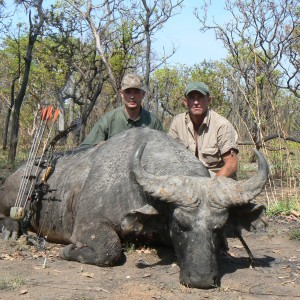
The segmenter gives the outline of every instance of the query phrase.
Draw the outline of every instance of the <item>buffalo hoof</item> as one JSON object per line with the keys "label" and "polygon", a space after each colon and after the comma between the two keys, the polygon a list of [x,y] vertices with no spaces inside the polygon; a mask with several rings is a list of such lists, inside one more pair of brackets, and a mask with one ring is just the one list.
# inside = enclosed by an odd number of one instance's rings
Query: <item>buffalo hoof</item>
{"label": "buffalo hoof", "polygon": [[112,256],[107,253],[105,254],[107,255],[102,255],[96,252],[82,243],[77,242],[76,245],[72,244],[65,246],[60,253],[59,256],[63,259],[71,261],[75,261],[86,264],[97,265],[103,267],[107,267],[114,266],[118,262],[121,257],[121,252],[118,257]]}

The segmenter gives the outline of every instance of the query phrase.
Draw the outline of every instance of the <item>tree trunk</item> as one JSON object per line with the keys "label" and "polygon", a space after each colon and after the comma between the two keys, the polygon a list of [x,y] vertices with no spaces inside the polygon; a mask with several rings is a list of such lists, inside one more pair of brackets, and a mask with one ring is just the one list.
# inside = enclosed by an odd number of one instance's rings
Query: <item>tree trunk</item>
{"label": "tree trunk", "polygon": [[[104,81],[103,83],[103,81],[102,76],[97,86],[96,90],[95,90],[93,95],[88,105],[84,105],[82,115],[81,126],[80,130],[79,143],[83,142],[86,136],[86,128],[87,120],[91,112],[92,111],[98,97],[101,93]],[[87,100],[86,98],[86,102],[87,104]]]}
{"label": "tree trunk", "polygon": [[[16,155],[16,151],[18,142],[19,124],[20,109],[21,107],[22,101],[18,103],[18,105],[15,105],[12,116],[13,116],[12,120],[12,124],[10,138],[9,151],[8,155],[8,159],[12,165],[14,163]],[[17,104],[17,100],[16,103]]]}
{"label": "tree trunk", "polygon": [[3,144],[2,149],[5,150],[7,149],[8,134],[9,128],[10,119],[12,108],[13,110],[13,105],[10,105],[9,109],[8,109],[5,121],[5,126],[4,133]]}
{"label": "tree trunk", "polygon": [[145,29],[146,43],[146,52],[145,56],[146,60],[145,81],[146,94],[143,101],[145,109],[149,109],[149,99],[150,81],[151,63],[150,59],[151,51],[151,46],[150,27],[150,18],[152,13],[147,4],[144,0],[143,4],[146,11],[146,16],[144,25]]}
{"label": "tree trunk", "polygon": [[15,104],[13,112],[13,117],[11,130],[10,141],[10,146],[8,156],[8,160],[13,164],[15,159],[17,146],[18,142],[19,126],[20,112],[22,103],[24,99],[29,78],[30,69],[32,57],[32,51],[34,42],[33,44],[29,42],[27,50],[27,52],[25,60],[25,66],[22,83],[20,90],[15,100]]}
{"label": "tree trunk", "polygon": [[[19,66],[18,70],[18,74],[14,76],[14,78],[11,87],[11,94],[10,96],[11,100],[10,105],[7,112],[5,123],[4,135],[3,144],[3,150],[6,150],[7,148],[8,134],[9,130],[9,126],[11,114],[13,110],[14,105],[15,89],[15,85],[16,81],[20,78],[20,66]],[[20,65],[20,63],[18,64]],[[19,58],[20,60],[20,57]]]}
{"label": "tree trunk", "polygon": [[44,16],[42,10],[42,6],[43,0],[39,0],[37,4],[38,15],[40,19],[38,24],[34,27],[32,23],[31,17],[31,13],[29,13],[29,21],[30,25],[29,32],[29,37],[26,55],[24,59],[25,61],[25,65],[21,87],[15,100],[13,115],[12,125],[10,137],[10,146],[8,156],[8,160],[13,164],[15,160],[18,141],[20,114],[22,103],[23,102],[27,87],[29,78],[32,56],[33,47],[39,34],[44,22]]}

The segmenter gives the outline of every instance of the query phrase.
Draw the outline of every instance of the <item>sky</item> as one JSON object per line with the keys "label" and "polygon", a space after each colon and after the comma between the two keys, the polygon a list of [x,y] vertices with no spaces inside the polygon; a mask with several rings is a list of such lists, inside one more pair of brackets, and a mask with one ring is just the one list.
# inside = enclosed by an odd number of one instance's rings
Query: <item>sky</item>
{"label": "sky", "polygon": [[[162,30],[158,31],[155,37],[154,47],[157,52],[163,53],[163,49],[168,50],[171,54],[172,44],[173,43],[177,49],[176,53],[168,60],[168,64],[174,65],[178,63],[191,66],[204,60],[218,60],[226,57],[226,51],[221,42],[216,40],[213,30],[203,33],[199,31],[200,23],[193,13],[194,8],[198,6],[199,12],[203,1],[201,0],[186,0],[181,13],[169,19]],[[219,24],[223,24],[229,18],[224,9],[224,0],[211,0],[211,5],[209,9],[209,14],[208,19],[211,20],[213,16]]]}
{"label": "sky", "polygon": [[[171,65],[182,64],[190,66],[201,62],[204,60],[218,60],[226,57],[226,51],[221,42],[216,40],[213,30],[203,33],[199,31],[200,23],[193,13],[194,8],[198,6],[199,12],[204,1],[202,0],[185,0],[180,14],[174,16],[167,21],[162,29],[155,34],[155,42],[153,43],[154,51],[161,55],[164,53],[171,53],[171,49],[175,46],[176,52],[172,57],[168,59],[167,63]],[[222,24],[226,21],[226,14],[224,8],[225,0],[210,0],[211,4],[208,11],[209,13],[208,18],[210,21],[214,17],[218,23]],[[6,0],[5,3],[9,6],[14,7],[13,0]],[[55,2],[54,0],[45,0],[45,3],[49,4]]]}

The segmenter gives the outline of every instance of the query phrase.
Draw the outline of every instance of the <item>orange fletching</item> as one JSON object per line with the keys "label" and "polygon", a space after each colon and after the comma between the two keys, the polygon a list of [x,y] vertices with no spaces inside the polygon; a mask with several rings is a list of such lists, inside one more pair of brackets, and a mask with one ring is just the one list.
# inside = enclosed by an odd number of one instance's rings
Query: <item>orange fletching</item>
{"label": "orange fletching", "polygon": [[53,121],[54,123],[59,115],[60,111],[60,110],[57,108],[54,113]]}
{"label": "orange fletching", "polygon": [[53,108],[53,106],[49,106],[48,108],[47,117],[47,122],[52,118]]}
{"label": "orange fletching", "polygon": [[47,112],[47,108],[42,108],[41,113],[41,119],[43,122],[46,118]]}

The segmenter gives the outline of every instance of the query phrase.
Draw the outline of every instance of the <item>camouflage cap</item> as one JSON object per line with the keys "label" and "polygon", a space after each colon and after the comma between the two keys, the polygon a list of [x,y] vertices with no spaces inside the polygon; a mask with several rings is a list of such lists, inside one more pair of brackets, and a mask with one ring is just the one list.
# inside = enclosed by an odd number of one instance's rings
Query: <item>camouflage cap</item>
{"label": "camouflage cap", "polygon": [[124,76],[121,85],[121,90],[125,90],[130,88],[134,88],[139,89],[145,91],[145,89],[142,82],[141,78],[135,74],[128,74]]}

